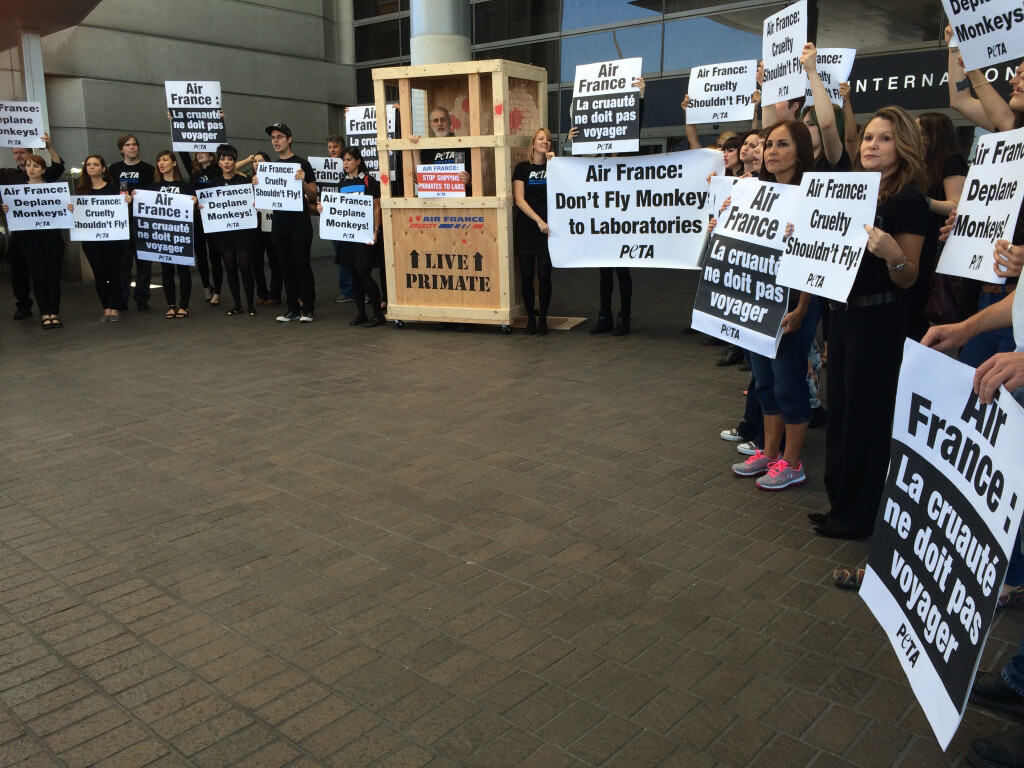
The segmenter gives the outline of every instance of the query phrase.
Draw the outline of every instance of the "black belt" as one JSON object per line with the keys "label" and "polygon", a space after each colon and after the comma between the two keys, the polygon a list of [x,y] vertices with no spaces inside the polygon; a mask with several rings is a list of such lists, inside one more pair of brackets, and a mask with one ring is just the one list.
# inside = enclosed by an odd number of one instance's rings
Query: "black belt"
{"label": "black belt", "polygon": [[839,302],[829,301],[830,308],[835,311],[883,305],[893,303],[901,299],[902,293],[894,291],[888,291],[880,293],[861,296],[850,297],[847,302]]}

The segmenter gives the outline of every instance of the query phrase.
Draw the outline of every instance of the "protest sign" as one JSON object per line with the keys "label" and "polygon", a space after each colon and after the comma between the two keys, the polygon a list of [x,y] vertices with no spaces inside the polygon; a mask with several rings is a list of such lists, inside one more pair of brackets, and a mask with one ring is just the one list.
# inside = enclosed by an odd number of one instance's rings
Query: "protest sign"
{"label": "protest sign", "polygon": [[322,193],[324,185],[333,187],[337,185],[345,175],[343,168],[343,162],[341,158],[323,157],[311,157],[307,158],[315,173],[315,182]]}
{"label": "protest sign", "polygon": [[769,105],[803,96],[806,89],[806,76],[800,62],[800,56],[807,39],[807,0],[801,0],[768,17],[763,24],[762,57],[764,64],[764,72],[762,90],[762,104]]}
{"label": "protest sign", "polygon": [[207,233],[252,229],[257,228],[257,221],[253,185],[247,183],[204,188],[196,191],[204,230]]}
{"label": "protest sign", "polygon": [[857,173],[805,173],[802,177],[799,196],[792,214],[793,235],[786,241],[777,276],[777,284],[814,294],[839,302],[845,302],[854,283],[869,237],[863,226],[874,224],[880,176],[877,172]]}
{"label": "protest sign", "polygon": [[134,192],[133,203],[133,233],[138,260],[194,266],[194,231],[193,216],[194,204],[192,198],[186,195],[145,190]]}
{"label": "protest sign", "polygon": [[1012,238],[1024,196],[1024,128],[986,135],[979,139],[974,162],[969,169],[957,210],[957,218],[936,267],[938,273],[959,276],[997,284],[1005,283],[1006,278],[997,276],[992,268],[995,240]]}
{"label": "protest sign", "polygon": [[572,155],[587,154],[635,152],[639,151],[640,119],[640,92],[632,83],[641,76],[642,58],[627,59],[576,66],[572,104],[573,124],[579,131],[572,143]]}
{"label": "protest sign", "polygon": [[303,182],[294,177],[301,167],[294,163],[289,163],[264,161],[259,164],[257,175],[258,183],[254,185],[256,208],[269,210],[300,211],[305,209],[302,186]]}
{"label": "protest sign", "polygon": [[739,177],[731,176],[724,176],[719,174],[711,178],[710,183],[711,200],[710,211],[710,215],[717,216],[726,200],[731,196],[732,190],[735,184],[739,181]]}
{"label": "protest sign", "polygon": [[166,101],[171,120],[172,138],[172,149],[176,151],[202,152],[215,152],[218,146],[227,142],[226,126],[221,114],[221,98],[220,83],[215,81],[165,81]]}
{"label": "protest sign", "polygon": [[783,244],[782,239],[799,187],[742,179],[733,187],[731,205],[720,217],[705,256],[692,314],[691,327],[764,356],[774,358],[781,338],[781,321],[787,312],[789,290],[776,284],[775,278]]}
{"label": "protest sign", "polygon": [[129,240],[129,208],[122,195],[111,195],[76,195],[73,200],[74,209],[72,213],[73,225],[70,230],[70,240],[87,242],[107,240],[114,241]]}
{"label": "protest sign", "polygon": [[321,239],[348,241],[368,244],[374,241],[374,197],[358,192],[353,193],[325,192],[321,194],[322,209],[320,220],[320,235]]}
{"label": "protest sign", "polygon": [[439,198],[466,197],[466,184],[461,181],[460,174],[465,171],[465,165],[460,163],[437,163],[430,165],[416,165],[416,173],[417,197],[424,198]]}
{"label": "protest sign", "polygon": [[1024,477],[1018,469],[1024,446],[1024,412],[1004,389],[990,406],[981,404],[972,389],[974,369],[907,339],[897,394],[888,478],[882,496],[860,594],[887,635],[916,696],[943,750],[947,747],[961,719],[993,617],[1012,549],[1019,546],[1018,529],[1024,497]]}
{"label": "protest sign", "polygon": [[724,121],[752,120],[754,112],[754,105],[750,95],[757,89],[756,77],[757,61],[751,60],[702,66],[692,69],[688,87],[689,103],[686,112],[686,122],[692,125]]}
{"label": "protest sign", "polygon": [[643,267],[696,268],[705,238],[710,207],[710,194],[706,180],[710,172],[724,173],[723,153],[712,150],[693,150],[682,152],[628,159],[553,158],[548,164],[547,191],[550,254],[554,267],[634,266]]}
{"label": "protest sign", "polygon": [[68,185],[64,182],[44,183],[0,186],[0,201],[9,208],[6,214],[8,231],[21,231],[70,228],[74,222],[68,209],[69,199]]}
{"label": "protest sign", "polygon": [[[345,108],[345,135],[349,145],[360,148],[363,159],[370,173],[375,179],[380,180],[380,168],[377,142],[378,138],[376,114],[376,106],[372,105],[358,105]],[[386,106],[387,128],[387,137],[392,140],[396,135],[396,105],[390,103]],[[389,163],[394,175],[396,156],[394,152],[389,152]]]}
{"label": "protest sign", "polygon": [[12,148],[42,148],[46,146],[42,137],[45,132],[42,120],[41,104],[37,102],[26,102],[0,101],[0,146]]}
{"label": "protest sign", "polygon": [[1017,59],[1024,55],[1024,34],[1020,33],[1024,25],[1024,8],[1019,0],[942,0],[942,4],[954,32],[954,39],[958,42],[965,69],[969,71],[979,69],[1004,61]]}
{"label": "protest sign", "polygon": [[[817,50],[816,61],[816,69],[832,103],[842,108],[843,100],[839,90],[841,82],[848,82],[856,56],[856,49],[842,48],[822,48]],[[808,83],[806,90],[806,100],[805,105],[814,105],[814,98]]]}

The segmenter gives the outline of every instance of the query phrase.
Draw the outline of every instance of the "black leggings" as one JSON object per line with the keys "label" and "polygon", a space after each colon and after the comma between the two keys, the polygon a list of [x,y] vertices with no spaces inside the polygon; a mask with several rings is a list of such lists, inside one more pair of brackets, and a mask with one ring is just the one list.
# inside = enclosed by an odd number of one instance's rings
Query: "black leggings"
{"label": "black leggings", "polygon": [[534,282],[535,274],[539,282],[540,296],[540,317],[547,318],[552,292],[552,266],[550,255],[546,252],[538,255],[528,254],[520,254],[518,258],[520,266],[522,295],[528,316],[533,316],[535,312],[535,301]]}
{"label": "black leggings", "polygon": [[[211,288],[213,293],[220,294],[223,278],[223,268],[220,256],[208,244],[207,238],[204,233],[198,231],[194,240],[196,265],[204,288]],[[211,265],[213,281],[211,286],[210,278]]]}
{"label": "black leggings", "polygon": [[94,275],[96,291],[104,309],[118,309],[121,304],[121,284],[120,271],[123,246],[121,242],[98,242],[83,242],[82,247]]}
{"label": "black leggings", "polygon": [[[161,263],[163,289],[168,306],[176,306],[183,309],[188,309],[192,285],[191,268],[187,265],[178,265],[167,263]],[[175,302],[175,271],[177,273],[180,284],[180,301]]]}
{"label": "black leggings", "polygon": [[245,293],[248,311],[253,311],[254,288],[254,279],[252,269],[252,252],[245,250],[236,251],[222,251],[212,257],[222,259],[226,271],[227,279],[233,300],[235,309],[241,309],[239,290],[239,267],[241,270],[241,278]]}
{"label": "black leggings", "polygon": [[353,295],[355,303],[361,315],[365,313],[365,302],[368,297],[372,309],[374,318],[381,319],[383,315],[381,308],[381,294],[378,286],[371,274],[372,268],[366,267],[364,268],[355,268],[351,270],[352,275]]}
{"label": "black leggings", "polygon": [[612,316],[613,270],[619,278],[620,305],[620,314],[625,318],[630,318],[631,314],[632,282],[631,275],[628,267],[601,267],[600,271],[600,310],[603,315],[610,317]]}

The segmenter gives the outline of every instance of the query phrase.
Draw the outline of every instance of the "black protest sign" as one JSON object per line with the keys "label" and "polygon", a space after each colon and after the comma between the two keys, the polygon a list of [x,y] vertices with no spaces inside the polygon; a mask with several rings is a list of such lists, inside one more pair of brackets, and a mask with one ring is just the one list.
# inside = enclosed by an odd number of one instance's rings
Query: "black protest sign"
{"label": "black protest sign", "polygon": [[139,260],[156,261],[190,266],[194,265],[194,233],[193,214],[194,204],[191,197],[178,194],[139,190],[133,194],[133,236]]}
{"label": "black protest sign", "polygon": [[640,91],[631,83],[641,76],[642,58],[628,59],[576,66],[572,104],[573,125],[579,130],[572,147],[574,155],[585,154],[634,152],[639,151],[640,122]]}
{"label": "black protest sign", "polygon": [[165,91],[172,132],[172,149],[176,151],[201,152],[215,152],[218,146],[227,142],[226,126],[221,112],[221,94],[219,81],[165,81]]}

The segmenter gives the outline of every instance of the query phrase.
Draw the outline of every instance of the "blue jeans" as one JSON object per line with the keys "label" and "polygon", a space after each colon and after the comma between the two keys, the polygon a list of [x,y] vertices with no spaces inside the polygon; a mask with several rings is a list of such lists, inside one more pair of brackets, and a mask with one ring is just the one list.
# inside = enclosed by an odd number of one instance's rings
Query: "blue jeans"
{"label": "blue jeans", "polygon": [[817,298],[812,296],[807,312],[799,329],[783,336],[774,359],[755,354],[750,355],[757,397],[764,414],[770,416],[781,414],[786,424],[799,424],[809,422],[811,418],[810,393],[807,379],[808,355],[820,317],[821,307]]}
{"label": "blue jeans", "polygon": [[[353,298],[352,274],[349,268],[338,264],[338,286],[340,295],[347,298]],[[333,241],[336,265],[339,259],[341,241]]]}
{"label": "blue jeans", "polygon": [[[995,354],[1014,351],[1016,346],[1013,336],[1012,326],[1001,329],[984,332],[970,339],[960,352],[959,361],[972,367],[976,368]],[[978,305],[978,312],[1002,300],[1006,295],[1005,288],[1003,292],[994,294],[981,292]]]}

